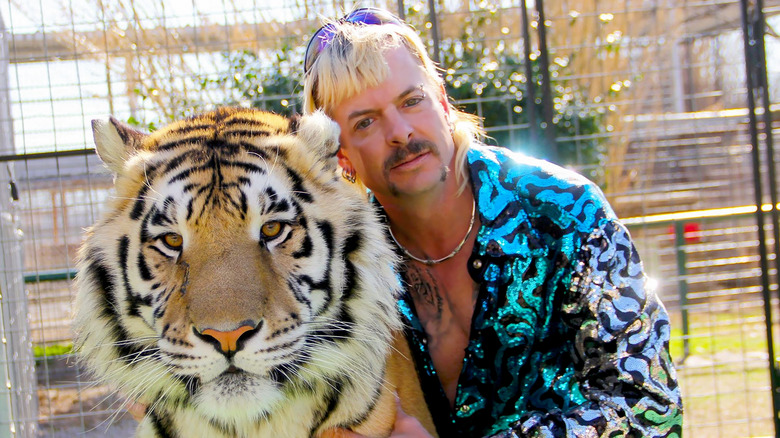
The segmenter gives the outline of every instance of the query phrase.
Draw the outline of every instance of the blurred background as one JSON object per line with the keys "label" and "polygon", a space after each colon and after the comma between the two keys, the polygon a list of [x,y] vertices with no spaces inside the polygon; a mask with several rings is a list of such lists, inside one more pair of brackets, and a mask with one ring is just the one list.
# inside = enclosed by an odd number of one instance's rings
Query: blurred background
{"label": "blurred background", "polygon": [[95,384],[72,360],[70,324],[74,256],[85,228],[99,217],[111,192],[111,178],[94,155],[90,120],[110,115],[149,131],[173,120],[221,105],[255,106],[289,114],[299,111],[303,50],[322,17],[336,17],[358,6],[380,6],[402,16],[418,30],[442,69],[449,92],[458,105],[483,116],[493,143],[575,168],[599,184],[637,242],[646,270],[673,318],[672,350],[685,403],[684,432],[685,437],[738,437],[779,436],[780,388],[775,357],[778,313],[778,218],[775,165],[780,113],[780,0],[424,0],[420,1],[228,0],[7,0],[0,3],[0,341],[0,437],[131,436],[134,424],[110,389]]}

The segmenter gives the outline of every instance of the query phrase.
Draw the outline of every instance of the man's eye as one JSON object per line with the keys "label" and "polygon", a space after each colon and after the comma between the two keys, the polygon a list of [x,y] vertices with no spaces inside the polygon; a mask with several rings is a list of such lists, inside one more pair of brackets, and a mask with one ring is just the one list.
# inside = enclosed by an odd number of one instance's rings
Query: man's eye
{"label": "man's eye", "polygon": [[405,107],[410,107],[415,106],[424,100],[425,96],[416,96],[410,98],[403,102]]}
{"label": "man's eye", "polygon": [[367,128],[373,123],[373,119],[367,118],[363,119],[356,123],[354,130],[362,130]]}

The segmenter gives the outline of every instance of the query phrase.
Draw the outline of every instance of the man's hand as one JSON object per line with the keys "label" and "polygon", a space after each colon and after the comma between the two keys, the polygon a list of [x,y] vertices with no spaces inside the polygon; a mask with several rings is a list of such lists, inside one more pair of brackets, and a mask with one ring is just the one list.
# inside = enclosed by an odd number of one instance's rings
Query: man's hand
{"label": "man's hand", "polygon": [[132,416],[136,421],[141,422],[144,418],[146,414],[148,407],[146,404],[143,404],[135,400],[127,400],[124,406],[125,408]]}
{"label": "man's hand", "polygon": [[[399,398],[396,395],[396,404],[397,410],[395,423],[390,438],[433,438],[421,424],[417,419],[405,413],[401,407]],[[339,428],[335,428],[324,431],[317,438],[369,438],[348,430]]]}

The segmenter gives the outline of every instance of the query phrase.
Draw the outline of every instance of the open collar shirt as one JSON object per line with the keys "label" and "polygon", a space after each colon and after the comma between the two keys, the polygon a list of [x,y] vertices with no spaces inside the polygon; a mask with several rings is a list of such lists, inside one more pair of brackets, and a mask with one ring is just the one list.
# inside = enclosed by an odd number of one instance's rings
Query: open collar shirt
{"label": "open collar shirt", "polygon": [[627,229],[618,221],[599,188],[582,176],[549,163],[513,153],[505,149],[473,144],[467,154],[472,186],[482,224],[468,265],[469,273],[480,287],[452,410],[438,378],[427,347],[426,336],[407,291],[398,302],[426,400],[440,437],[575,437],[624,436],[665,437],[682,435],[682,405],[674,367],[668,351],[670,327],[667,313],[654,292],[647,289],[646,276]]}

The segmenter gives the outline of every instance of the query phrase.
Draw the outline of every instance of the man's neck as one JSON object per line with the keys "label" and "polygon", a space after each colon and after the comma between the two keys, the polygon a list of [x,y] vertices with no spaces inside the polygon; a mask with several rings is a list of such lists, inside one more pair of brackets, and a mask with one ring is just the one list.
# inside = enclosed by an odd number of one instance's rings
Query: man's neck
{"label": "man's neck", "polygon": [[388,217],[390,226],[397,241],[409,251],[418,257],[434,259],[446,256],[462,241],[468,229],[474,207],[474,199],[469,185],[459,196],[457,192],[457,187],[443,190],[439,193],[428,193],[419,196],[389,199],[389,200],[377,199],[383,206]]}

